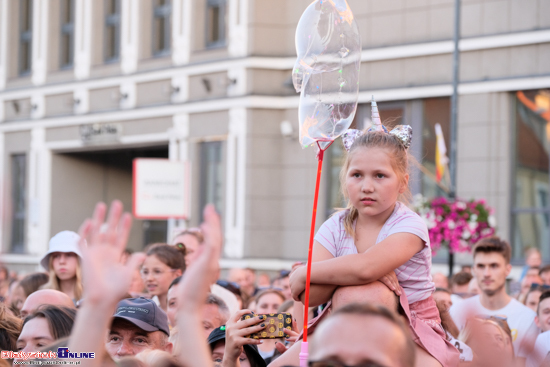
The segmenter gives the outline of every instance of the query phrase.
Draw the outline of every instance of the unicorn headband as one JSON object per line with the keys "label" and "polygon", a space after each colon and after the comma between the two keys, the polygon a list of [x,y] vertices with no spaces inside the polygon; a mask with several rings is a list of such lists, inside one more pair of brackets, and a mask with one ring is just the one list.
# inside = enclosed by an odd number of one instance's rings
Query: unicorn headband
{"label": "unicorn headband", "polygon": [[372,96],[371,105],[371,116],[373,124],[366,132],[354,129],[348,129],[342,136],[343,143],[346,150],[349,152],[356,138],[369,132],[376,131],[383,131],[397,137],[406,149],[410,147],[412,140],[412,127],[408,125],[399,125],[390,131],[388,132],[387,128],[383,125],[382,125],[376,101],[374,100],[374,96]]}

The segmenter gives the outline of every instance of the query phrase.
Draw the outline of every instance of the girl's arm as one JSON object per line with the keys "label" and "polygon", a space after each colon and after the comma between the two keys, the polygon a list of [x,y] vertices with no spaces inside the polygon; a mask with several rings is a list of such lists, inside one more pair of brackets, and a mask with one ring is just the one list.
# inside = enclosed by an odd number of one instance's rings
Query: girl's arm
{"label": "girl's arm", "polygon": [[[327,302],[331,299],[332,295],[337,287],[337,285],[325,284],[315,284],[312,280],[310,288],[310,297],[309,306],[312,307],[318,306]],[[330,259],[334,259],[334,256],[322,245],[315,240],[313,248],[312,260],[312,264]],[[305,292],[301,292],[300,300],[303,304],[305,297]],[[302,268],[305,273],[306,266],[302,266]],[[304,279],[304,283],[303,287],[305,287],[305,276]],[[292,282],[291,287],[292,289]]]}
{"label": "girl's arm", "polygon": [[[320,282],[314,282],[312,278],[310,289],[310,295],[309,306],[313,307],[321,305],[329,301],[332,297],[332,296],[338,285],[328,284]],[[322,245],[316,241],[314,243],[312,258],[312,265],[321,262],[332,259],[335,259],[333,255]],[[302,303],[303,303],[305,299],[305,292],[300,296]]]}
{"label": "girl's arm", "polygon": [[[334,258],[319,262],[312,262],[311,283],[322,284],[326,285],[330,284],[342,286],[367,284],[375,281],[407,262],[412,256],[423,249],[424,243],[422,239],[415,235],[410,233],[397,233],[391,235],[381,242],[370,248],[363,253]],[[299,268],[294,275],[295,290],[300,284],[305,284],[305,268]]]}

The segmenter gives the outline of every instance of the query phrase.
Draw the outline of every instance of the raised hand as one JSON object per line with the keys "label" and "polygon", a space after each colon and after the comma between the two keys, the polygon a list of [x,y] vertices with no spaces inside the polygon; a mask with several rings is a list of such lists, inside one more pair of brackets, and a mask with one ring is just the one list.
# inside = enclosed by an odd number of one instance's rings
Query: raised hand
{"label": "raised hand", "polygon": [[127,213],[123,213],[123,204],[116,199],[111,205],[107,221],[104,222],[107,209],[105,203],[98,203],[95,208],[92,219],[86,219],[81,226],[79,232],[81,239],[80,245],[83,256],[82,264],[84,295],[84,302],[89,302],[93,304],[101,303],[107,305],[116,304],[128,291],[135,269],[142,263],[144,258],[143,254],[132,256],[125,265],[121,261],[122,255],[127,243],[131,226],[131,216]]}

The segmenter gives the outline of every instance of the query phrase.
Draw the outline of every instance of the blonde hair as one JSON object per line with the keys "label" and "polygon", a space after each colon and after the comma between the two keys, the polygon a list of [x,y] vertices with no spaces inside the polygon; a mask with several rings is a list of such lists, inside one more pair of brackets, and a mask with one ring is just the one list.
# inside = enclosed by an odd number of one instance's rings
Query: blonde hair
{"label": "blonde hair", "polygon": [[[51,289],[59,291],[62,291],[60,286],[60,282],[53,268],[53,256],[49,256],[49,268],[48,266],[49,281],[40,289]],[[82,280],[82,276],[80,262],[80,256],[76,255],[78,260],[76,270],[75,279],[76,277],[74,290],[75,300],[73,301],[77,301],[81,299],[83,294]]]}
{"label": "blonde hair", "polygon": [[[356,138],[349,151],[346,157],[340,173],[340,183],[342,195],[347,202],[347,207],[338,211],[347,210],[348,212],[344,217],[344,227],[347,233],[353,238],[355,238],[355,233],[353,225],[358,216],[358,211],[350,201],[346,186],[347,173],[354,153],[361,148],[376,148],[385,149],[389,154],[391,158],[391,164],[394,171],[403,184],[406,184],[406,177],[409,171],[409,161],[413,161],[414,158],[410,157],[402,142],[394,135],[381,131],[373,131],[371,132],[366,132],[362,135]],[[406,202],[409,202],[411,194],[407,185],[405,192],[399,195],[398,200]]]}

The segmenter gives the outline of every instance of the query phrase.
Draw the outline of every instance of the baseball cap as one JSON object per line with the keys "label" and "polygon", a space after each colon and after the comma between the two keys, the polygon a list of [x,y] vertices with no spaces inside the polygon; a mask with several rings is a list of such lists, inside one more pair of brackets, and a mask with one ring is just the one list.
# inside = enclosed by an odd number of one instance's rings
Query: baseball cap
{"label": "baseball cap", "polygon": [[48,251],[41,260],[40,263],[44,269],[49,270],[49,258],[51,254],[56,252],[67,253],[74,253],[80,257],[78,258],[82,258],[82,254],[79,247],[80,237],[77,233],[70,231],[63,231],[58,233],[50,239],[49,244],[49,249]]}
{"label": "baseball cap", "polygon": [[153,301],[140,296],[139,298],[130,298],[121,300],[118,304],[113,318],[120,318],[128,321],[143,330],[148,332],[161,331],[168,335],[170,335],[168,324],[168,319],[166,313]]}
{"label": "baseball cap", "polygon": [[[266,367],[266,363],[259,353],[256,345],[245,344],[243,346],[245,353],[250,361],[252,367]],[[225,342],[226,325],[220,327],[213,330],[210,334],[207,340],[211,350],[213,350],[215,343],[219,341],[224,340]]]}

